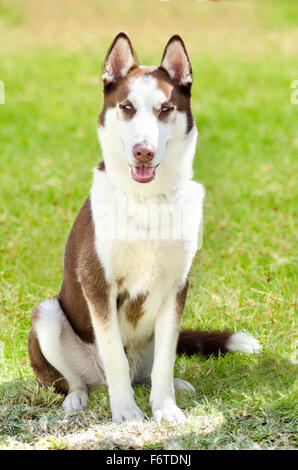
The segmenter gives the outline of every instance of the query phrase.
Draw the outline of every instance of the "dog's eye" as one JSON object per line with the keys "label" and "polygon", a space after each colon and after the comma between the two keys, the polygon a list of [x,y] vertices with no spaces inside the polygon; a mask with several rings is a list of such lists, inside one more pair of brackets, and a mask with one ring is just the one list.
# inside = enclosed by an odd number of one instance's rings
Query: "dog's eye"
{"label": "dog's eye", "polygon": [[121,104],[119,105],[120,109],[124,110],[125,111],[132,111],[134,109],[132,104],[130,103],[124,103],[126,104]]}
{"label": "dog's eye", "polygon": [[173,110],[175,108],[171,106],[165,106],[167,105],[161,107],[161,112],[166,113],[167,113]]}

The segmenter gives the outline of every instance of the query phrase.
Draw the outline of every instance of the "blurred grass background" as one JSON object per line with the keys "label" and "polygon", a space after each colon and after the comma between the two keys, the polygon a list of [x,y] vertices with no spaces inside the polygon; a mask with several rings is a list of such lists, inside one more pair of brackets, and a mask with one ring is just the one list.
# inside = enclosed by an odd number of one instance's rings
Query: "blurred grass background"
{"label": "blurred grass background", "polygon": [[[204,2],[189,0],[156,1],[152,0],[73,1],[1,0],[0,5],[0,79],[5,84],[5,104],[0,106],[0,398],[0,441],[4,447],[70,448],[75,445],[69,436],[104,419],[99,433],[87,438],[86,448],[168,448],[172,445],[189,448],[294,448],[296,439],[295,370],[297,339],[296,285],[297,257],[297,129],[298,106],[291,103],[291,83],[297,78],[298,10],[295,0]],[[151,429],[146,440],[139,429],[126,441],[127,428],[116,441],[110,427],[106,390],[93,391],[89,410],[61,423],[60,398],[51,391],[36,388],[27,355],[27,342],[32,307],[42,299],[57,294],[62,278],[64,244],[74,219],[90,188],[93,168],[101,157],[96,131],[96,123],[102,101],[100,75],[102,60],[115,34],[122,29],[129,33],[141,64],[159,64],[165,43],[172,34],[178,33],[184,38],[194,70],[193,109],[200,134],[194,166],[195,178],[206,186],[203,250],[198,253],[192,269],[184,325],[189,327],[245,329],[258,337],[265,350],[258,356],[229,355],[220,359],[182,358],[177,361],[177,374],[193,382],[198,391],[197,397],[179,396],[180,404],[188,413],[190,425],[178,433],[167,426]],[[138,387],[136,393],[140,406],[150,414],[147,388]]]}

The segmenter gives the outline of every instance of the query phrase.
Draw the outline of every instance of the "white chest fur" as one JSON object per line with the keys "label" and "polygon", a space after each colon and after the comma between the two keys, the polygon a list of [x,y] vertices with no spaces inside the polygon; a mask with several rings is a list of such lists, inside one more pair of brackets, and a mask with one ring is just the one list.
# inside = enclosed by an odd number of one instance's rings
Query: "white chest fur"
{"label": "white chest fur", "polygon": [[91,193],[91,201],[92,213],[95,229],[95,240],[96,250],[104,270],[108,282],[121,281],[122,288],[127,290],[132,298],[141,293],[147,293],[157,284],[162,285],[166,288],[183,282],[189,271],[193,257],[196,252],[199,228],[201,224],[202,212],[203,189],[201,185],[192,181],[186,183],[185,188],[170,198],[162,197],[140,201],[127,197],[113,186],[104,172],[95,171],[93,187]]}
{"label": "white chest fur", "polygon": [[131,300],[142,294],[146,296],[143,306],[143,314],[135,327],[127,319],[125,313],[125,305],[117,312],[121,337],[128,354],[136,359],[141,352],[139,345],[144,345],[153,333],[156,317],[169,292],[184,282],[189,272],[197,247],[199,229],[202,229],[202,205],[204,193],[202,185],[189,180],[180,192],[169,197],[162,196],[152,199],[147,198],[142,201],[129,198],[111,183],[106,173],[95,170],[91,198],[92,215],[95,229],[95,248],[108,283],[118,286],[118,294],[126,290]]}

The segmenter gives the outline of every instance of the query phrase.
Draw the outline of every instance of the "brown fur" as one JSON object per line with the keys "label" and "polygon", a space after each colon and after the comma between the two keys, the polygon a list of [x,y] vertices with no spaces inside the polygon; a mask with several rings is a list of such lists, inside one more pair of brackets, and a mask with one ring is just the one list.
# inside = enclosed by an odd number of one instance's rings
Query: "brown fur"
{"label": "brown fur", "polygon": [[119,312],[119,310],[129,299],[129,295],[127,291],[125,290],[118,295],[117,300],[117,309]]}
{"label": "brown fur", "polygon": [[[166,70],[161,67],[140,67],[136,66],[128,72],[127,76],[121,79],[116,83],[110,83],[104,87],[104,100],[103,107],[98,120],[99,125],[104,126],[105,114],[108,109],[115,107],[126,99],[128,90],[129,83],[135,78],[144,75],[151,75],[157,79],[158,86],[163,90],[169,103],[175,105],[179,111],[185,113],[187,120],[187,133],[193,128],[194,120],[191,110],[191,91],[190,87],[180,86],[175,83],[170,77]],[[166,120],[168,116],[160,114],[161,120]]]}
{"label": "brown fur", "polygon": [[132,323],[133,326],[136,327],[139,320],[144,313],[143,309],[143,305],[148,295],[149,294],[139,294],[135,299],[131,299],[127,291],[126,290],[117,296],[117,306],[118,312],[121,307],[124,307],[127,320]]}
{"label": "brown fur", "polygon": [[183,330],[180,334],[177,350],[178,353],[183,353],[188,355],[192,355],[200,352],[206,355],[215,354],[228,352],[226,346],[229,339],[232,336],[233,332],[229,331],[206,331],[194,330],[188,329],[190,330]]}
{"label": "brown fur", "polygon": [[176,295],[176,308],[178,320],[180,321],[181,317],[182,317],[186,300],[189,283],[187,279],[183,286],[179,287],[179,288]]}
{"label": "brown fur", "polygon": [[129,322],[130,321],[135,328],[140,318],[144,313],[143,308],[143,304],[146,299],[148,294],[139,294],[135,299],[131,299],[126,308],[126,317]]}
{"label": "brown fur", "polygon": [[[64,261],[64,278],[60,292],[58,296],[58,300],[64,313],[75,333],[86,343],[93,343],[95,338],[89,310],[86,299],[96,306],[96,312],[105,320],[109,312],[109,286],[105,279],[104,273],[97,256],[94,245],[94,228],[91,213],[90,200],[89,196],[80,211],[71,230],[66,246]],[[34,327],[39,315],[39,305],[32,312],[32,328],[29,335],[28,348],[31,365],[38,381],[45,386],[53,386],[59,391],[68,392],[68,383],[63,377],[43,356]],[[125,301],[125,306],[127,319],[135,326],[143,313],[142,306],[147,295],[141,295],[134,299],[130,299],[126,291],[117,297],[117,306],[118,310]]]}
{"label": "brown fur", "polygon": [[66,245],[64,261],[64,280],[58,297],[61,307],[65,314],[75,333],[84,341],[88,343],[94,342],[94,334],[86,298],[92,302],[97,303],[100,308],[100,313],[104,319],[108,312],[108,297],[109,287],[105,279],[104,272],[96,253],[94,243],[94,227],[92,219],[90,203],[90,198],[88,197],[78,215],[71,231]]}
{"label": "brown fur", "polygon": [[151,74],[157,79],[158,85],[164,92],[167,98],[168,102],[174,104],[177,108],[178,111],[185,113],[187,120],[187,134],[191,130],[194,124],[194,120],[191,109],[191,87],[179,86],[170,78],[166,70],[160,67]]}
{"label": "brown fur", "polygon": [[104,161],[100,161],[97,167],[97,169],[100,171],[105,171],[105,165]]}
{"label": "brown fur", "polygon": [[[66,317],[73,330],[81,340],[87,343],[94,343],[95,338],[88,304],[94,306],[94,314],[100,316],[103,321],[107,320],[110,309],[109,297],[110,287],[106,280],[104,270],[100,263],[95,248],[95,236],[90,203],[88,196],[75,221],[66,244],[64,260],[64,279],[57,298]],[[104,102],[102,110],[99,116],[99,125],[103,126],[106,112],[110,108],[115,107],[126,99],[129,83],[137,77],[144,75],[150,75],[156,78],[158,87],[162,89],[166,97],[168,106],[175,106],[178,111],[185,113],[187,120],[187,133],[192,129],[194,122],[190,106],[191,94],[191,83],[181,85],[169,76],[168,72],[162,66],[156,67],[138,67],[134,51],[129,40],[127,38],[133,57],[132,66],[124,78],[117,74],[114,81],[104,83]],[[42,354],[34,326],[39,314],[39,306],[33,310],[32,320],[33,326],[30,332],[28,344],[31,364],[38,381],[45,385],[52,385],[65,392],[69,389],[67,382],[55,368],[51,366]],[[177,349],[178,353],[194,354],[200,351],[208,354],[220,351],[225,352],[227,342],[233,332],[204,332],[188,330],[180,333]],[[127,320],[135,327],[143,314],[143,306],[148,294],[139,295],[133,300],[126,290],[117,296],[117,309],[124,308]],[[176,297],[177,325],[182,316],[186,299],[188,285],[188,281],[178,289]],[[158,111],[158,118],[167,121],[169,114]],[[98,171],[105,171],[105,165],[103,161],[98,164]],[[119,35],[117,35],[107,54],[107,60]],[[134,110],[128,110],[126,117],[131,119]],[[181,40],[177,35],[170,40]],[[121,57],[117,55],[117,60],[121,61]],[[122,288],[119,280],[118,289]],[[126,37],[125,33],[120,33],[124,38]],[[182,42],[187,58],[187,53]]]}

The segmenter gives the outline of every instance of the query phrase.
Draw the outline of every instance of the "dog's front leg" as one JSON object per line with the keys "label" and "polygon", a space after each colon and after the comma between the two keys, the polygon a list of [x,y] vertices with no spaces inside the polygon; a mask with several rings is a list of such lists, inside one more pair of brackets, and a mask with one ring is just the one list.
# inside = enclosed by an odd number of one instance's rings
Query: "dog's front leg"
{"label": "dog's front leg", "polygon": [[154,360],[151,378],[151,388],[150,401],[152,405],[152,411],[154,419],[158,423],[164,420],[174,423],[186,421],[183,413],[176,405],[173,381],[173,376],[180,319],[183,311],[187,288],[186,286],[181,289],[173,289],[164,304],[157,318],[155,326],[155,341]]}
{"label": "dog's front leg", "polygon": [[143,418],[143,414],[136,404],[134,398],[134,392],[131,383],[129,369],[129,364],[124,349],[121,337],[118,323],[116,303],[116,288],[110,287],[108,294],[97,294],[95,300],[94,295],[89,295],[85,292],[90,311],[100,357],[103,363],[106,380],[108,387],[113,421],[125,421]]}

